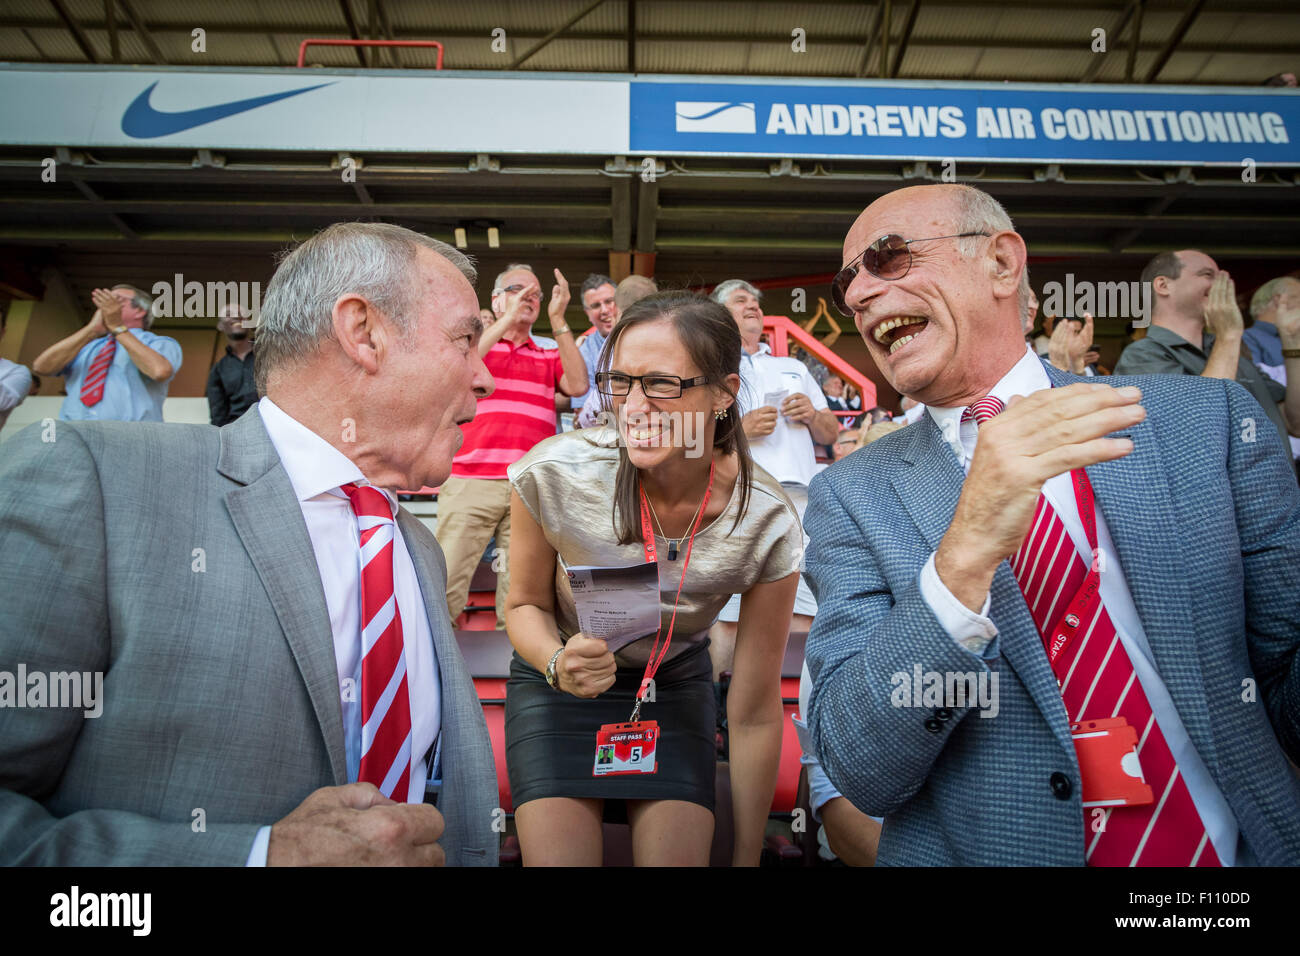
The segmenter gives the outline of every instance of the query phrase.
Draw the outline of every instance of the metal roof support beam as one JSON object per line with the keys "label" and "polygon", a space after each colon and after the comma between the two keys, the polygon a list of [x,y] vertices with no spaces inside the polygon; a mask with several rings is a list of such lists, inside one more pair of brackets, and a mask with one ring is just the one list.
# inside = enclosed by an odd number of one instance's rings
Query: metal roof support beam
{"label": "metal roof support beam", "polygon": [[878,32],[883,9],[883,0],[876,5],[872,23],[867,33],[856,75],[860,78],[865,77],[870,58],[872,47]]}
{"label": "metal roof support beam", "polygon": [[1205,0],[1190,0],[1188,7],[1149,71],[1145,79],[1145,83],[1149,84],[1154,82],[1171,57],[1177,47],[1188,31],[1204,4]]}
{"label": "metal roof support beam", "polygon": [[912,0],[907,19],[904,26],[897,54],[888,75],[892,78],[897,78],[917,19],[921,0]]}
{"label": "metal roof support beam", "polygon": [[516,69],[553,40],[605,2],[605,0],[596,0],[546,36],[524,54],[516,59],[511,65],[509,69]]}
{"label": "metal roof support beam", "polygon": [[138,241],[139,237],[123,219],[106,207],[101,197],[95,192],[91,186],[77,178],[73,178],[72,183],[85,197],[96,205],[125,238]]}
{"label": "metal roof support beam", "polygon": [[892,28],[891,19],[891,0],[883,0],[882,5],[883,12],[880,32],[881,46],[878,74],[882,78],[887,76],[889,61],[889,49],[890,33]]}
{"label": "metal roof support beam", "polygon": [[636,0],[627,0],[627,73],[636,73]]}
{"label": "metal roof support beam", "polygon": [[1133,28],[1129,37],[1125,78],[1126,83],[1133,83],[1135,72],[1136,55],[1140,45],[1143,10],[1143,0],[1134,0],[1132,8],[1134,12]]}
{"label": "metal roof support beam", "polygon": [[610,208],[611,226],[611,251],[624,252],[631,251],[632,218],[631,201],[631,177],[616,177],[612,183]]}
{"label": "metal roof support beam", "polygon": [[65,7],[61,0],[49,0],[50,4],[71,34],[74,41],[90,63],[97,63],[98,60],[85,34],[73,19]]}
{"label": "metal roof support beam", "polygon": [[[1144,212],[1146,217],[1154,221],[1159,218],[1180,195],[1182,191],[1171,191],[1165,195],[1152,201],[1146,205]],[[1146,226],[1142,225],[1128,229],[1111,236],[1110,247],[1112,253],[1121,253],[1138,238]]]}
{"label": "metal roof support beam", "polygon": [[[135,13],[128,0],[117,0],[133,29],[139,36],[141,41],[154,61],[159,64],[166,64],[166,59],[141,18]],[[189,33],[189,29],[184,32]]]}
{"label": "metal roof support beam", "polygon": [[105,17],[109,40],[111,61],[115,63],[120,62],[120,46],[114,9],[112,0],[104,0]]}
{"label": "metal roof support beam", "polygon": [[658,181],[642,181],[639,185],[636,250],[641,253],[654,253],[656,249],[656,236],[658,212]]}
{"label": "metal roof support beam", "polygon": [[[1123,34],[1123,30],[1127,27],[1139,0],[1131,0],[1108,34],[1112,42],[1117,42]],[[1091,83],[1105,62],[1105,55],[1094,54],[1088,68],[1080,79],[1081,83]]]}
{"label": "metal roof support beam", "polygon": [[[381,0],[375,0],[375,7],[377,12],[379,24],[382,29],[385,39],[391,40],[395,39],[391,25]],[[401,68],[400,55],[401,47],[387,47],[386,49],[390,64],[393,68]]]}
{"label": "metal roof support beam", "polygon": [[[349,0],[339,0],[339,6],[347,28],[350,38],[354,40],[361,40],[362,38],[359,33],[356,23],[351,11]],[[364,48],[356,47],[354,49],[361,67],[366,68],[368,65]]]}

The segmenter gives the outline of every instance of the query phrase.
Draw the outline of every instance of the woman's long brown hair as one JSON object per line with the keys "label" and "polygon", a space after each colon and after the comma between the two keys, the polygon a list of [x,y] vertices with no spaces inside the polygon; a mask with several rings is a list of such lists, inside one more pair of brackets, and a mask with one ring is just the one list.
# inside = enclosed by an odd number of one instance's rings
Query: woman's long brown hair
{"label": "woman's long brown hair", "polygon": [[[716,421],[713,448],[728,454],[736,452],[739,466],[737,477],[741,489],[740,507],[731,530],[736,530],[748,506],[752,484],[753,466],[740,418],[738,395],[727,386],[727,376],[739,373],[742,344],[735,321],[723,306],[705,297],[687,292],[663,292],[643,298],[625,311],[607,338],[598,360],[598,370],[609,372],[615,344],[628,330],[651,322],[667,320],[710,385],[720,388],[735,400],[726,417]],[[614,530],[620,545],[643,541],[640,523],[640,482],[638,470],[630,462],[626,448],[620,440],[613,515]]]}

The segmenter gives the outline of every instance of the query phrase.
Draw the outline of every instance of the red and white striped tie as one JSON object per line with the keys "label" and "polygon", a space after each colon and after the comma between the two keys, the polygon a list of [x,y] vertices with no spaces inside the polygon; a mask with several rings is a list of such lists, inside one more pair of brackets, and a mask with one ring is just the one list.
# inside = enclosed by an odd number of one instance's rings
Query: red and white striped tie
{"label": "red and white striped tie", "polygon": [[[1145,805],[1106,807],[1104,824],[1095,832],[1087,815],[1084,821],[1085,853],[1088,866],[1217,866],[1221,865],[1121,640],[1104,606],[1099,601],[1089,620],[1079,620],[1073,639],[1054,663],[1067,716],[1072,722],[1122,716],[1138,734],[1137,750],[1145,782],[1153,789],[1154,801]],[[1011,560],[1011,567],[1046,646],[1089,571],[1051,503],[1040,493],[1031,528],[1024,543]],[[991,395],[969,407],[962,418],[981,424],[1003,410],[1002,402]]]}
{"label": "red and white striped tie", "polygon": [[80,399],[86,407],[92,407],[100,402],[103,398],[107,376],[117,348],[116,338],[109,334],[92,361],[83,380],[80,392]]}
{"label": "red and white striped tie", "polygon": [[407,800],[410,782],[412,727],[402,628],[394,590],[394,546],[395,524],[388,499],[377,488],[350,483],[340,486],[349,498],[358,521],[361,555],[362,722],[359,782],[373,782],[384,795],[400,801]]}

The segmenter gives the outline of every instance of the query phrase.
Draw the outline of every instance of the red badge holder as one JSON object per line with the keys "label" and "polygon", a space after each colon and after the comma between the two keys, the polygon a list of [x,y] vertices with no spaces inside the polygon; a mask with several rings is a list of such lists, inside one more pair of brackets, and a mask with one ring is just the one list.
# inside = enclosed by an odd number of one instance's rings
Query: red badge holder
{"label": "red badge holder", "polygon": [[657,773],[657,747],[659,736],[657,721],[640,721],[633,723],[611,724],[602,726],[598,732],[593,776],[598,777],[606,776]]}
{"label": "red badge holder", "polygon": [[1085,721],[1071,724],[1071,733],[1081,774],[1083,807],[1137,806],[1151,803],[1154,799],[1152,788],[1145,783],[1136,749],[1137,731],[1122,717]]}

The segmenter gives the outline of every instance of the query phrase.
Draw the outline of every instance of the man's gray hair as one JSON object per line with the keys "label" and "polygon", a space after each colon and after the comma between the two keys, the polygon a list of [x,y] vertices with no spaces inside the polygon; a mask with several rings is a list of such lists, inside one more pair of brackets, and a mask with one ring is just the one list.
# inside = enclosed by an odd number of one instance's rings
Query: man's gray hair
{"label": "man's gray hair", "polygon": [[742,289],[751,294],[757,299],[761,300],[762,293],[751,284],[741,279],[728,279],[719,284],[713,291],[710,297],[716,302],[725,306],[730,295],[738,289]]}
{"label": "man's gray hair", "polygon": [[1289,282],[1300,282],[1293,276],[1281,276],[1267,281],[1256,290],[1250,301],[1249,310],[1252,317],[1259,321],[1263,314],[1268,311],[1270,304],[1275,297],[1284,291],[1284,283]]}
{"label": "man's gray hair", "polygon": [[[957,215],[955,221],[955,233],[982,232],[991,235],[1001,231],[1014,231],[1014,224],[1003,206],[993,197],[980,189],[962,184],[957,186]],[[971,236],[956,240],[959,253],[968,258],[976,255],[981,237]]]}
{"label": "man's gray hair", "polygon": [[137,308],[143,310],[144,314],[142,321],[143,328],[147,330],[151,327],[155,318],[153,308],[154,298],[137,287],[128,283],[118,283],[111,288],[115,290],[120,289],[130,290],[132,294],[130,301]]}
{"label": "man's gray hair", "polygon": [[494,295],[503,291],[503,281],[505,276],[510,272],[524,270],[533,273],[536,278],[536,274],[531,265],[519,263],[512,263],[507,266],[505,270],[498,274],[494,282],[492,293]]}
{"label": "man's gray hair", "polygon": [[1022,273],[1020,283],[1018,289],[1018,300],[1021,317],[1028,315],[1030,299],[1033,293],[1029,277],[1027,264]]}
{"label": "man's gray hair", "polygon": [[470,258],[450,245],[417,232],[393,224],[373,222],[335,223],[298,245],[282,257],[268,286],[257,325],[255,378],[259,394],[264,394],[270,373],[277,368],[292,365],[315,353],[322,343],[332,338],[333,307],[340,297],[349,294],[361,296],[392,320],[403,335],[411,329],[417,289],[417,272],[414,267],[419,246],[426,246],[446,259],[474,285],[478,276]]}

